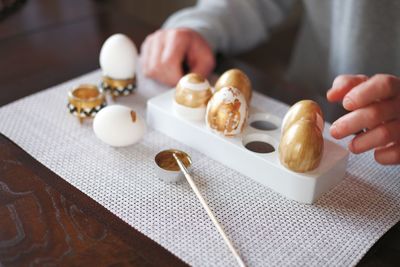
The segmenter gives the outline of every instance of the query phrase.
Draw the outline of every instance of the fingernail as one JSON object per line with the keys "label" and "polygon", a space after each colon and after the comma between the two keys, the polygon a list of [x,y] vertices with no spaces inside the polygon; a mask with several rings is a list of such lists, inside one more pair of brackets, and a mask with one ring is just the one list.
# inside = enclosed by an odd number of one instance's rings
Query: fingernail
{"label": "fingernail", "polygon": [[327,91],[326,95],[328,98],[331,93],[332,89],[332,88],[331,88]]}
{"label": "fingernail", "polygon": [[348,146],[349,150],[353,153],[355,153],[355,149],[354,140],[355,139],[351,140]]}
{"label": "fingernail", "polygon": [[337,138],[338,134],[337,128],[337,124],[335,123],[333,123],[330,128],[330,131],[331,135],[335,138]]}
{"label": "fingernail", "polygon": [[350,98],[346,97],[345,97],[343,101],[343,107],[348,110],[351,109],[352,109],[353,105],[353,104]]}
{"label": "fingernail", "polygon": [[336,77],[333,82],[332,84],[332,88],[334,88],[341,87],[343,84],[343,82],[341,78],[339,77],[341,76],[337,77]]}

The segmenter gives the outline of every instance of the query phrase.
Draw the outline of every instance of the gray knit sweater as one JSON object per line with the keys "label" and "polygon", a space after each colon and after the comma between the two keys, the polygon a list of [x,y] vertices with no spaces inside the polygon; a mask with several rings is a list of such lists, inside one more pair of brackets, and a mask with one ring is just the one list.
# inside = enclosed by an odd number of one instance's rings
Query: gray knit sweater
{"label": "gray knit sweater", "polygon": [[[288,78],[299,86],[323,95],[330,86],[333,80],[337,75],[347,73],[360,73],[368,75],[380,73],[400,74],[400,0],[303,0],[304,11],[300,30],[288,73]],[[194,29],[202,35],[210,44],[214,50],[226,53],[235,53],[250,49],[268,38],[271,28],[279,24],[288,13],[295,0],[199,0],[195,7],[185,9],[176,13],[167,20],[164,27],[169,28],[185,27]]]}

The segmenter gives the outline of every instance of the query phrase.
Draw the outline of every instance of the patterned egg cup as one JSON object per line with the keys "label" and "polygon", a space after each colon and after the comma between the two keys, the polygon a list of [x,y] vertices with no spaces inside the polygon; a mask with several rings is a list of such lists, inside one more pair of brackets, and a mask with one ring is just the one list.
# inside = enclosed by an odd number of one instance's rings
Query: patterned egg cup
{"label": "patterned egg cup", "polygon": [[106,99],[102,89],[99,89],[96,85],[88,84],[81,84],[68,92],[68,102],[67,107],[70,113],[75,116],[79,119],[80,123],[82,123],[84,119],[93,118],[102,108],[106,106]]}
{"label": "patterned egg cup", "polygon": [[110,77],[106,76],[102,76],[102,83],[101,81],[100,88],[105,92],[110,93],[113,99],[114,99],[115,101],[116,97],[122,96],[126,96],[131,94],[135,91],[136,87],[136,81],[135,77],[127,79],[114,79]]}

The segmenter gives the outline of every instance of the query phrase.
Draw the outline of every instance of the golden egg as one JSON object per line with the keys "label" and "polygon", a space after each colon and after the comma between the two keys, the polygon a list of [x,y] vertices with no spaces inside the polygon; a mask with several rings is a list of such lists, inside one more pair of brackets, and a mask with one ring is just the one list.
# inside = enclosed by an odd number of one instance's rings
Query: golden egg
{"label": "golden egg", "polygon": [[215,85],[215,90],[217,91],[224,87],[230,86],[239,89],[243,94],[248,104],[250,103],[252,95],[252,87],[251,82],[247,75],[245,73],[238,69],[232,69],[223,73],[217,81]]}
{"label": "golden egg", "polygon": [[245,125],[246,120],[248,115],[248,108],[246,100],[244,96],[239,89],[232,87],[225,87],[214,93],[207,106],[206,117],[206,123],[209,128],[213,130],[226,136],[233,136],[241,133]]}
{"label": "golden egg", "polygon": [[208,102],[212,95],[211,88],[209,82],[205,78],[198,74],[194,73],[189,73],[181,78],[176,87],[175,96],[175,102],[186,107],[193,108],[197,108],[206,107]]}
{"label": "golden egg", "polygon": [[319,165],[322,157],[324,140],[323,139],[322,133],[315,123],[309,120],[298,120],[291,125],[284,133],[279,144],[279,158],[282,165],[293,171],[302,173],[316,169]]}
{"label": "golden egg", "polygon": [[302,100],[293,105],[288,111],[285,116],[282,123],[282,134],[284,134],[286,130],[290,128],[290,126],[299,120],[309,120],[313,122],[317,126],[321,132],[323,132],[324,126],[324,121],[323,114],[319,105],[315,102],[311,100]]}

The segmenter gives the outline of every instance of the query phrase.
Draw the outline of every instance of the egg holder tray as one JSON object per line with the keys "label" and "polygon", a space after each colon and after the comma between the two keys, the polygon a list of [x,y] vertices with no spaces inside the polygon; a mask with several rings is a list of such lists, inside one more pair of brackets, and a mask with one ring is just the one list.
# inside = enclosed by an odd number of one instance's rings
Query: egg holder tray
{"label": "egg holder tray", "polygon": [[[265,111],[250,107],[247,124],[242,134],[234,137],[226,137],[207,128],[205,120],[197,121],[190,121],[176,114],[173,107],[174,89],[150,99],[147,103],[147,121],[149,126],[184,144],[193,148],[215,160],[231,168],[290,199],[303,203],[312,204],[323,194],[339,183],[343,178],[346,170],[348,158],[348,152],[337,144],[324,138],[324,150],[320,165],[315,170],[304,173],[296,173],[284,167],[279,160],[278,148],[281,130],[281,119]],[[245,145],[256,141],[268,143],[276,149],[270,153],[259,153],[249,150]],[[261,130],[250,126],[254,121],[262,121],[276,125],[274,130]]]}

